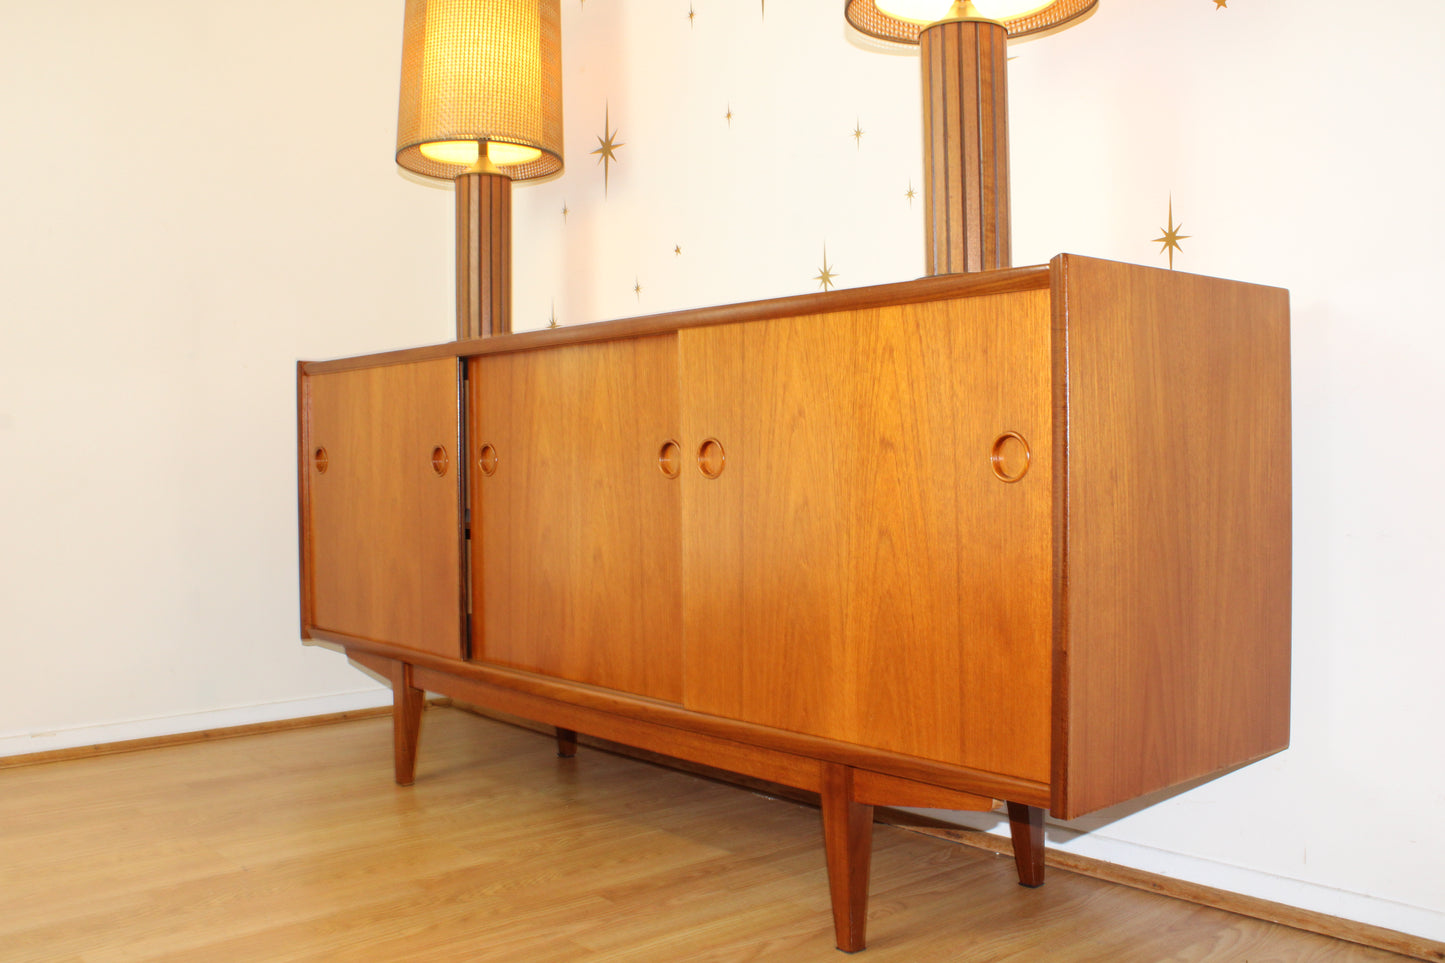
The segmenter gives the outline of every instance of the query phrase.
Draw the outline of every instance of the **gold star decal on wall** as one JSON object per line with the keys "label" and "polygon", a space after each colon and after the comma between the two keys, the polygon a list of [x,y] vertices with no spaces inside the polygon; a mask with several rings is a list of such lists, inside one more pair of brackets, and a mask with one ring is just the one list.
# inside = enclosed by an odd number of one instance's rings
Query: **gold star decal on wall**
{"label": "gold star decal on wall", "polygon": [[1227,0],[1214,0],[1217,9],[1227,9]]}
{"label": "gold star decal on wall", "polygon": [[687,15],[691,26],[692,26],[695,19],[695,12],[691,3],[689,6],[689,10]]}
{"label": "gold star decal on wall", "polygon": [[674,246],[674,252],[675,256],[680,256],[681,252],[680,244]]}
{"label": "gold star decal on wall", "polygon": [[642,290],[642,286],[640,284],[640,279],[635,279],[634,292],[640,302],[640,291]]}
{"label": "gold star decal on wall", "polygon": [[914,199],[917,193],[911,184],[911,179],[910,179],[908,188],[904,195],[908,200],[911,208]]}
{"label": "gold star decal on wall", "polygon": [[729,128],[731,125],[731,121],[733,117],[733,113],[731,109],[730,103],[729,103],[725,114],[725,118],[727,121]]}
{"label": "gold star decal on wall", "polygon": [[561,210],[561,214],[565,222],[567,218],[569,213],[569,209],[567,204],[565,200]]}
{"label": "gold star decal on wall", "polygon": [[855,145],[861,149],[861,138],[865,132],[861,129],[861,121],[855,121],[855,129],[851,132],[855,140]]}
{"label": "gold star decal on wall", "polygon": [[555,311],[555,301],[553,301],[551,313],[549,321],[547,325],[548,328],[556,328],[559,326]]}
{"label": "gold star decal on wall", "polygon": [[604,126],[605,137],[599,136],[599,147],[589,153],[600,155],[598,161],[604,165],[604,194],[606,194],[609,186],[610,174],[610,163],[616,161],[615,151],[626,144],[615,141],[616,131],[610,127],[610,102],[606,107]]}
{"label": "gold star decal on wall", "polygon": [[1179,234],[1182,224],[1175,225],[1172,215],[1172,194],[1169,200],[1167,228],[1162,229],[1164,234],[1153,241],[1162,244],[1161,253],[1168,250],[1169,258],[1169,269],[1173,269],[1172,261],[1174,250],[1182,251],[1179,241],[1183,239],[1187,239],[1192,236]]}
{"label": "gold star decal on wall", "polygon": [[827,262],[826,243],[823,248],[823,264],[819,274],[813,279],[819,282],[821,288],[826,291],[836,284],[834,280],[836,276]]}

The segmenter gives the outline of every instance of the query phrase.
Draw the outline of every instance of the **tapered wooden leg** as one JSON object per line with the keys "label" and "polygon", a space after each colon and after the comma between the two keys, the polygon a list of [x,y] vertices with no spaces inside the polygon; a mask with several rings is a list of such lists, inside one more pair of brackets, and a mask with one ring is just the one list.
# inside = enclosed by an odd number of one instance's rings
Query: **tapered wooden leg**
{"label": "tapered wooden leg", "polygon": [[390,674],[393,690],[393,722],[395,779],[398,785],[409,786],[414,782],[421,716],[424,704],[424,691],[415,687],[412,680],[412,665],[397,662],[392,665]]}
{"label": "tapered wooden leg", "polygon": [[856,952],[865,949],[873,812],[873,807],[856,802],[853,791],[853,769],[842,765],[824,764],[822,800],[822,818],[826,857],[837,947],[844,952]]}
{"label": "tapered wooden leg", "polygon": [[1036,887],[1043,884],[1045,867],[1045,838],[1042,809],[1008,801],[1007,806],[1016,865],[1021,886]]}
{"label": "tapered wooden leg", "polygon": [[559,758],[571,758],[576,755],[577,747],[577,733],[573,730],[557,727],[555,731],[557,747],[557,754]]}

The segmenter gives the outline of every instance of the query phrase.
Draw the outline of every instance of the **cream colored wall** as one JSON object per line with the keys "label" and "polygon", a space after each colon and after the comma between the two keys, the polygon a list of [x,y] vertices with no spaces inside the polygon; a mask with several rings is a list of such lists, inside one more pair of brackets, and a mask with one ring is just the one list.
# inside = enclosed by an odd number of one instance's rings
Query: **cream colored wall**
{"label": "cream colored wall", "polygon": [[[386,696],[336,656],[296,641],[293,361],[444,340],[451,334],[450,194],[404,181],[391,162],[401,0],[17,5],[0,3],[8,56],[0,59],[0,128],[7,132],[0,185],[0,535],[1,754],[374,703]],[[1175,268],[1286,286],[1292,294],[1295,403],[1295,703],[1290,751],[1151,807],[1050,828],[1051,845],[1444,940],[1445,771],[1437,744],[1445,630],[1437,602],[1445,524],[1439,496],[1442,312],[1432,295],[1442,204],[1440,116],[1445,115],[1444,11],[1425,0],[1393,4],[1389,24],[1301,0],[1103,0],[1098,14],[1072,31],[1014,47],[1010,78],[1015,264],[1040,263],[1061,250],[1165,266],[1157,243],[1169,203],[1186,239]],[[824,255],[843,287],[921,274],[921,207],[904,196],[920,179],[916,59],[862,48],[848,37],[833,0],[632,0],[563,0],[568,171],[560,180],[516,189],[516,327],[575,322],[815,290]],[[605,194],[595,149],[606,117],[620,142]]]}
{"label": "cream colored wall", "polygon": [[402,181],[392,161],[400,15],[397,3],[324,0],[235,4],[84,1],[61,4],[0,3],[0,131],[0,492],[0,753],[6,754],[386,702],[388,695],[334,654],[299,644],[296,596],[295,360],[446,339],[451,331],[450,195]]}

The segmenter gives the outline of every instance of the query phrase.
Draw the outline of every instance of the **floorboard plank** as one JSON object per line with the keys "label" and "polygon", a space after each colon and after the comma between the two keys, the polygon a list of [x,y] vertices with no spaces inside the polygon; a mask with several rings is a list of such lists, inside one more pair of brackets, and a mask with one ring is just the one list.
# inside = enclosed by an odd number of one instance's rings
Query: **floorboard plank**
{"label": "floorboard plank", "polygon": [[[818,812],[809,806],[584,747],[575,759],[557,759],[552,738],[455,709],[433,707],[425,715],[416,785],[402,789],[392,783],[389,719],[368,718],[315,727],[0,770],[0,957],[8,963],[142,963],[163,960],[248,961],[409,961],[425,959],[586,963],[593,961],[836,961]],[[1018,887],[1011,859],[893,827],[876,826],[867,961],[1177,961],[1299,960],[1368,963],[1404,957],[1056,870],[1040,890]]]}

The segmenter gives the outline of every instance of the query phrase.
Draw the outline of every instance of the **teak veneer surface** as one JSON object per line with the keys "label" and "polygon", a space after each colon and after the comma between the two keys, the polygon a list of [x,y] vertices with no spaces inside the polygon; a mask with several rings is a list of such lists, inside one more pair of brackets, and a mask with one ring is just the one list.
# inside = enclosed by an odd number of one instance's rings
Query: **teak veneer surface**
{"label": "teak veneer surface", "polygon": [[[457,658],[462,657],[461,519],[457,478],[462,455],[457,400],[457,362],[451,358],[303,377],[305,419],[301,448],[301,474],[305,505],[307,581],[303,591],[309,625]],[[440,447],[448,463],[442,475],[433,466],[433,450]]]}
{"label": "teak veneer surface", "polygon": [[[684,478],[685,705],[698,711],[1042,782],[1049,778],[1050,670],[1050,437],[1048,294],[1037,291],[681,331],[685,439],[719,438],[727,449],[727,469],[715,480],[690,471]],[[1034,465],[1018,484],[1001,483],[989,466],[994,439],[1013,429],[1034,446]]]}
{"label": "teak veneer surface", "polygon": [[355,357],[303,362],[300,367],[304,374],[326,373],[442,358],[473,357],[556,346],[670,333],[689,328],[849,310],[861,310],[903,303],[919,303],[1010,292],[1048,289],[1054,272],[1047,264],[994,271],[920,278],[904,282],[691,309],[655,315],[564,325],[559,327],[511,334],[502,338],[484,338],[396,350]]}
{"label": "teak veneer surface", "polygon": [[[411,789],[391,785],[386,720],[378,719],[0,771],[0,957],[8,963],[144,963],[148,961],[411,963],[422,958],[528,963],[725,961],[836,962],[817,810],[583,747],[575,759],[557,760],[551,739],[449,708],[425,712],[419,779]],[[1060,871],[1038,890],[1016,886],[1009,859],[882,824],[874,827],[869,961],[876,963],[1039,961],[1237,963],[1241,960],[1384,963],[1404,957]]]}
{"label": "teak veneer surface", "polygon": [[1288,745],[1291,617],[1291,463],[1288,293],[1284,290],[1070,256],[1057,259],[1054,283],[1056,429],[1064,456],[1057,465],[1056,634],[1055,815],[1068,818],[1267,755]]}
{"label": "teak veneer surface", "polygon": [[[863,946],[867,863],[861,856],[862,814],[871,803],[1009,801],[1021,881],[1042,881],[1041,806],[1064,820],[1245,764],[1288,746],[1290,613],[1290,447],[1288,294],[1278,289],[1061,254],[1049,266],[759,302],[301,366],[303,631],[375,661],[397,689],[396,779],[410,783],[415,765],[415,712],[422,688],[558,727],[564,750],[577,731],[822,793],[840,947]],[[334,471],[308,470],[308,452],[335,437]],[[457,439],[448,477],[445,452],[423,461],[438,437]]]}
{"label": "teak veneer surface", "polygon": [[[470,358],[471,463],[487,433],[506,438],[496,476],[472,475],[474,639],[480,659],[680,703],[699,712],[1051,785],[1053,814],[1068,818],[1276,752],[1288,743],[1289,551],[1288,295],[1278,289],[1062,255],[1050,265],[715,308],[302,366],[304,383],[375,379]],[[352,591],[353,605],[374,607],[353,625],[313,623],[320,635],[396,643],[396,626],[365,627],[387,616],[373,591]],[[1017,431],[1032,450],[1028,474],[1012,485],[991,477],[989,439]],[[326,520],[319,475],[307,478],[313,541],[336,535],[358,559],[369,542]],[[711,438],[728,454],[716,479],[698,474],[694,454]],[[389,534],[370,566],[405,573],[410,558]],[[426,404],[440,412],[454,405],[457,388],[440,376]],[[663,441],[679,443],[680,478],[656,470]],[[324,588],[315,548],[305,548],[310,596]],[[456,563],[450,555],[426,561],[438,573]],[[326,611],[321,597],[304,601],[313,615]],[[450,594],[439,576],[427,591]]]}
{"label": "teak veneer surface", "polygon": [[[476,705],[550,725],[601,736],[633,745],[703,764],[714,751],[741,761],[781,753],[816,762],[831,762],[934,787],[953,793],[1019,801],[1038,807],[1049,806],[1049,784],[919,758],[691,711],[670,703],[479,662],[461,662],[417,651],[404,656],[415,667],[415,685]],[[387,644],[318,631],[318,637],[345,646],[347,654],[387,679],[395,673],[396,650]],[[812,782],[791,782],[781,774],[762,777],[794,787],[812,787]],[[892,805],[924,804],[892,800]],[[752,773],[745,767],[734,771]]]}
{"label": "teak veneer surface", "polygon": [[473,358],[469,382],[471,454],[474,465],[483,445],[497,452],[493,473],[472,472],[473,658],[674,702],[682,698],[680,482],[659,468],[659,448],[678,435],[677,350],[674,336],[656,336]]}

